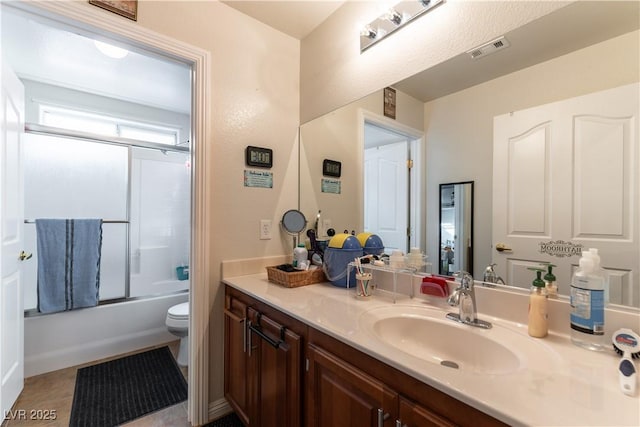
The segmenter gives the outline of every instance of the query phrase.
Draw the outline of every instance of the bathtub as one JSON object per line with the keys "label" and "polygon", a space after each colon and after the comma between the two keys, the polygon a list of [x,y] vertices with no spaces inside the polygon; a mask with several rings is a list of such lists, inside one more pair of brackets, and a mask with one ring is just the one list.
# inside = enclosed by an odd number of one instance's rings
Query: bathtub
{"label": "bathtub", "polygon": [[141,276],[139,281],[136,275],[131,275],[130,293],[130,297],[134,297],[151,296],[171,293],[188,290],[189,288],[189,280],[161,280],[152,282]]}
{"label": "bathtub", "polygon": [[[169,306],[188,301],[188,292],[134,300],[71,311],[39,316],[27,317],[24,322],[25,340],[24,347],[25,377],[31,376],[88,362],[174,341],[176,337],[168,332],[165,323],[166,314]],[[188,290],[188,281],[183,281],[186,285]]]}

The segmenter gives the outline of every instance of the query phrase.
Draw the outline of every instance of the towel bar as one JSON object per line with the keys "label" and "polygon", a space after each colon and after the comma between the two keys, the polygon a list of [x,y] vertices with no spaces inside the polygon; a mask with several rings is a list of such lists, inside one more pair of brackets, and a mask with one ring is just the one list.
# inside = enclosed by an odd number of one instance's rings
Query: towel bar
{"label": "towel bar", "polygon": [[[102,223],[129,223],[129,221],[125,220],[102,220]],[[25,219],[24,222],[26,224],[35,224],[35,220],[29,220]]]}

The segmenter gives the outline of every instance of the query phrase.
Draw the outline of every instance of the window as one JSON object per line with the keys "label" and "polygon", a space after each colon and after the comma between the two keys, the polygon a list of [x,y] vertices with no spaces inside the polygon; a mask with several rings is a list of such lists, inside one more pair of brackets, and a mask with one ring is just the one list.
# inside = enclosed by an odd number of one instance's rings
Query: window
{"label": "window", "polygon": [[161,126],[114,117],[107,116],[43,104],[39,105],[40,124],[48,126],[106,136],[125,138],[135,140],[170,145],[178,145],[179,139],[179,128]]}

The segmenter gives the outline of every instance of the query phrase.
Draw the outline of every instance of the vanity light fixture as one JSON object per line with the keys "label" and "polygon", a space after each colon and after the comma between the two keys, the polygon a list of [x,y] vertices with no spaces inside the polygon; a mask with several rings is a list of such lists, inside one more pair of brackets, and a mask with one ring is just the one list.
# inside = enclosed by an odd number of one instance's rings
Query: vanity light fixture
{"label": "vanity light fixture", "polygon": [[413,0],[411,1],[402,1],[390,8],[383,14],[365,26],[360,31],[360,47],[361,53],[387,36],[408,24],[445,1],[443,0]]}

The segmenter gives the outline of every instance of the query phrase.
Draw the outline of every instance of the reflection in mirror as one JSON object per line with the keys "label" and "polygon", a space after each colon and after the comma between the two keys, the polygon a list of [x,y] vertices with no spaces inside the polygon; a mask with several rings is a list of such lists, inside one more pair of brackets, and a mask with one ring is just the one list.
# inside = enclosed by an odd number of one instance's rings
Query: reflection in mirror
{"label": "reflection in mirror", "polygon": [[[416,183],[412,184],[412,177],[418,173],[418,166],[407,168],[408,162],[417,156],[420,140],[397,129],[398,126],[372,122],[365,119],[364,131],[364,231],[378,235],[384,243],[385,252],[389,254],[398,249],[407,254],[412,245],[411,230],[416,231],[415,215],[411,215],[412,207],[418,198]],[[415,238],[413,246],[420,247]]]}
{"label": "reflection in mirror", "polygon": [[439,273],[443,275],[450,275],[459,271],[473,272],[473,181],[465,182],[440,184],[440,235],[439,239],[440,245],[440,254]]}
{"label": "reflection in mirror", "polygon": [[[383,90],[375,93],[306,124],[301,127],[300,166],[300,210],[308,215],[322,211],[322,222],[319,228],[318,237],[323,240],[327,229],[365,231],[381,235],[387,253],[395,247],[405,252],[408,247],[419,247],[424,252],[423,216],[420,202],[424,187],[421,171],[421,147],[423,143],[423,103],[402,93],[397,94],[396,103],[397,108],[396,121],[383,116]],[[322,175],[322,164],[324,159],[339,161],[342,165],[339,192],[326,191],[323,181],[333,178]],[[412,170],[407,172],[407,159],[409,155],[415,156]],[[389,153],[393,145],[399,150],[393,150],[395,160],[391,158]],[[399,191],[399,183],[402,179],[404,189]],[[365,158],[369,166],[364,168]],[[407,240],[407,228],[410,232]]]}
{"label": "reflection in mirror", "polygon": [[[640,59],[639,2],[611,1],[576,1],[544,17],[504,34],[511,46],[475,61],[463,53],[426,70],[414,70],[417,74],[393,85],[397,94],[397,123],[423,132],[420,157],[422,172],[419,179],[421,202],[417,204],[417,223],[421,228],[417,236],[420,246],[434,263],[441,258],[439,184],[474,180],[474,207],[473,276],[480,280],[486,267],[495,262],[498,268],[506,268],[510,254],[496,252],[495,245],[502,242],[493,238],[493,218],[504,209],[494,209],[494,171],[506,170],[507,164],[494,160],[494,117],[522,110],[622,86],[640,81]],[[310,215],[321,209],[324,217],[330,219],[334,228],[363,229],[363,145],[358,125],[367,111],[382,116],[382,89],[368,96],[302,125],[300,131],[300,209]],[[320,194],[320,169],[323,157],[343,161],[342,196]],[[615,191],[629,214],[623,224],[634,224],[634,240],[638,238],[639,195],[631,191]],[[627,289],[640,296],[640,258],[631,263],[614,267],[635,272]],[[638,147],[638,134],[634,131],[631,141],[634,155],[629,182],[639,182],[640,151]],[[521,280],[500,272],[509,285],[527,288],[532,280]],[[521,239],[536,251],[540,242],[553,240],[550,235],[544,238]],[[556,262],[544,254],[536,254],[537,261]],[[568,283],[559,284],[562,294],[567,295]],[[568,263],[577,265],[579,256],[573,256]],[[561,159],[550,156],[549,161],[563,164]],[[562,197],[573,201],[573,194],[565,193]],[[573,235],[568,239],[578,241],[583,237]],[[546,203],[541,212],[554,206]],[[567,175],[565,182],[573,182],[573,177]],[[376,46],[366,53],[375,55]],[[389,83],[380,81],[380,89]],[[532,168],[539,162],[530,162]]]}

